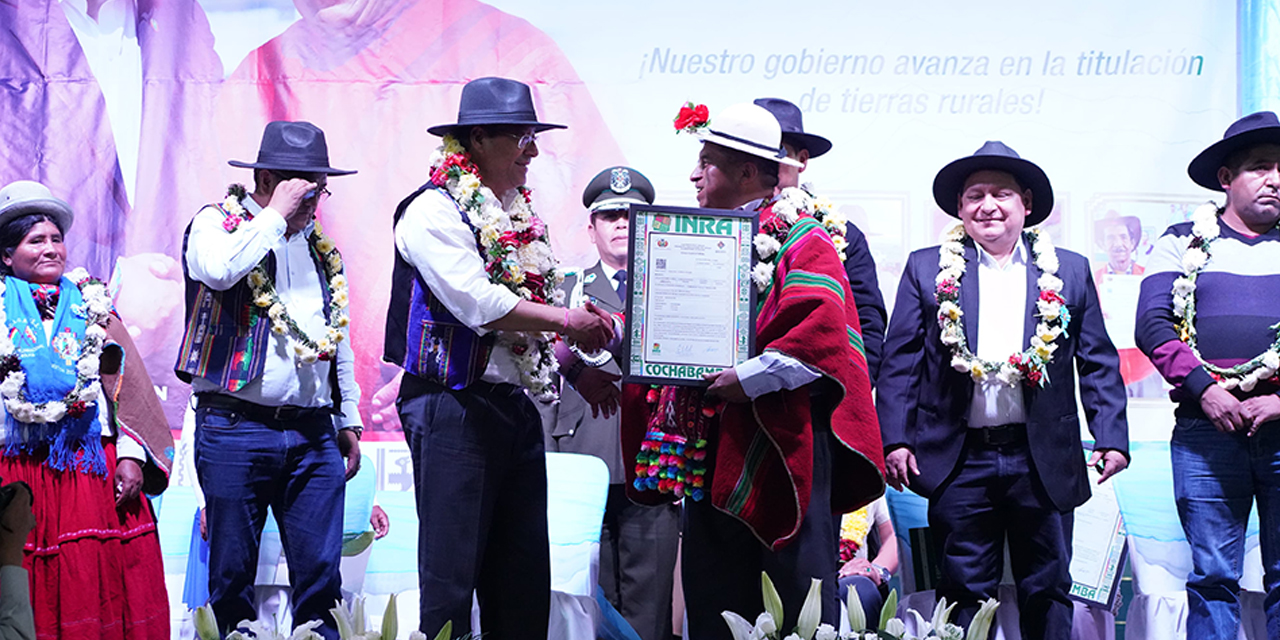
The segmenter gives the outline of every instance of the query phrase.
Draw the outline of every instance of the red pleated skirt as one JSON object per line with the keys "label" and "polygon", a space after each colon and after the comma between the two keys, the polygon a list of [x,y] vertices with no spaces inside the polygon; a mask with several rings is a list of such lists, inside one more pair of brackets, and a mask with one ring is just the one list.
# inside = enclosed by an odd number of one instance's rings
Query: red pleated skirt
{"label": "red pleated skirt", "polygon": [[5,483],[22,480],[33,487],[35,526],[27,542],[24,566],[28,569],[37,637],[42,640],[168,640],[170,636],[169,608],[156,521],[148,500],[144,497],[117,510],[114,500],[115,445],[103,440],[109,471],[107,478],[72,471],[56,472],[44,465],[44,456],[0,457],[0,476]]}

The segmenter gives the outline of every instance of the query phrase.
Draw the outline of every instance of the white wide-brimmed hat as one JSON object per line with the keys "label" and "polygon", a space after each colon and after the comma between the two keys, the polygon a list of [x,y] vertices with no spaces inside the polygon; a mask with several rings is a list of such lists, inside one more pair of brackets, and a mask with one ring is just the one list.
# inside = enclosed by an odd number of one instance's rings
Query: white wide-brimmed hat
{"label": "white wide-brimmed hat", "polygon": [[67,203],[55,197],[47,187],[40,183],[32,181],[19,180],[0,188],[0,226],[21,215],[36,213],[47,214],[55,218],[64,235],[70,228],[74,220],[74,213]]}
{"label": "white wide-brimmed hat", "polygon": [[750,103],[739,103],[725,108],[711,121],[709,126],[696,132],[699,139],[794,167],[802,167],[801,163],[786,156],[786,152],[782,145],[782,131],[778,121],[771,112],[760,106]]}

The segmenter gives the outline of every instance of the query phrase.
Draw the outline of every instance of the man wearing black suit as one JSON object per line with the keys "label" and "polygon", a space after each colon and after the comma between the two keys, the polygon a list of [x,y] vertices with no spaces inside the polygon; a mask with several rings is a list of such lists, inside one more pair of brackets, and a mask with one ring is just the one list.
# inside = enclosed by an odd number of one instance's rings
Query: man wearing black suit
{"label": "man wearing black suit", "polygon": [[[606,597],[643,640],[668,640],[672,634],[671,604],[681,511],[674,503],[651,506],[634,504],[627,498],[625,465],[636,462],[623,460],[620,440],[618,406],[620,368],[614,360],[594,368],[564,348],[559,354],[564,381],[554,421],[550,425],[551,449],[600,457],[609,467],[611,483],[601,535],[599,582]],[[570,308],[588,301],[618,318],[626,311],[621,297],[626,293],[628,261],[628,204],[652,204],[655,193],[650,181],[633,168],[618,166],[602,170],[584,190],[583,202],[589,211],[588,236],[601,259],[588,270],[568,273],[562,286]],[[610,346],[615,360],[620,357],[621,343],[617,340]]]}
{"label": "man wearing black suit", "polygon": [[1087,258],[1054,248],[1046,236],[1030,228],[1047,218],[1053,206],[1053,192],[1045,172],[1000,142],[988,142],[972,156],[953,161],[938,173],[933,187],[936,204],[963,224],[948,234],[943,245],[913,252],[906,265],[886,339],[877,402],[886,452],[889,483],[900,488],[904,484],[929,499],[929,525],[941,557],[943,575],[936,594],[959,604],[958,623],[968,625],[981,599],[996,597],[1006,539],[1019,594],[1022,635],[1026,638],[1070,638],[1072,605],[1069,599],[1072,511],[1090,497],[1074,390],[1078,371],[1080,396],[1095,444],[1090,464],[1102,463],[1101,482],[1128,466],[1126,402],[1116,351],[1106,332]]}

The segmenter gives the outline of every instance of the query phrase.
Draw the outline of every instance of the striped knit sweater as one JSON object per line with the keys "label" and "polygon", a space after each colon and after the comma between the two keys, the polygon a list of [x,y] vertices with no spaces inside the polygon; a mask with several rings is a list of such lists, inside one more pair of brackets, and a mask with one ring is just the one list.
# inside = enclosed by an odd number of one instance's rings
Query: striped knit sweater
{"label": "striped knit sweater", "polygon": [[[1273,327],[1280,319],[1280,231],[1274,228],[1262,235],[1251,238],[1237,232],[1219,220],[1221,235],[1211,245],[1211,257],[1197,279],[1196,296],[1196,325],[1198,349],[1206,361],[1217,366],[1228,367],[1248,361],[1268,349],[1277,336]],[[1179,339],[1172,303],[1172,284],[1183,273],[1182,258],[1192,238],[1191,221],[1172,225],[1155,244],[1141,286],[1135,334],[1137,344],[1174,388],[1169,396],[1180,405],[1180,412],[1202,416],[1198,398],[1215,381],[1189,347]],[[1278,392],[1277,384],[1262,382],[1251,392],[1233,391],[1238,398]]]}

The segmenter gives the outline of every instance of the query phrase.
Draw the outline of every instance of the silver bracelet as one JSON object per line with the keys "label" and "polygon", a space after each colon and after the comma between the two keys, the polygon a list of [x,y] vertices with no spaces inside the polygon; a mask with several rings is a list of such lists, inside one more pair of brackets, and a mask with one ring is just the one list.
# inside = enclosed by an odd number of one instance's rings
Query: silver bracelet
{"label": "silver bracelet", "polygon": [[612,360],[613,356],[611,352],[606,349],[601,349],[593,354],[587,354],[579,348],[576,344],[566,341],[570,351],[586,365],[593,368],[598,368],[606,364]]}

